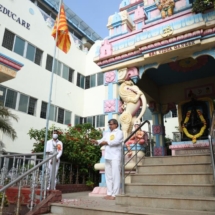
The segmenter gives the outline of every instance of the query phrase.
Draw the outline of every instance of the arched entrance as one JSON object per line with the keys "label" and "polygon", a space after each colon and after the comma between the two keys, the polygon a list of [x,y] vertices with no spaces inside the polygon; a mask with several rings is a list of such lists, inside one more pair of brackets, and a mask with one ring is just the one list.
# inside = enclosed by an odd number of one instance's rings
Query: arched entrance
{"label": "arched entrance", "polygon": [[[155,151],[157,150],[160,156],[161,155],[165,154],[164,144],[165,128],[163,116],[171,110],[174,111],[177,105],[178,111],[178,122],[179,130],[181,133],[181,141],[184,144],[196,143],[195,144],[205,143],[204,139],[207,139],[208,132],[212,111],[214,109],[213,104],[213,100],[215,97],[214,87],[215,77],[214,68],[215,62],[214,58],[209,55],[202,55],[195,58],[194,57],[190,57],[183,59],[175,59],[170,62],[159,65],[154,64],[142,74],[141,78],[137,83],[140,89],[142,89],[146,95],[149,103],[149,109],[151,110],[153,117],[153,132],[156,144]],[[190,116],[186,118],[188,113]]]}

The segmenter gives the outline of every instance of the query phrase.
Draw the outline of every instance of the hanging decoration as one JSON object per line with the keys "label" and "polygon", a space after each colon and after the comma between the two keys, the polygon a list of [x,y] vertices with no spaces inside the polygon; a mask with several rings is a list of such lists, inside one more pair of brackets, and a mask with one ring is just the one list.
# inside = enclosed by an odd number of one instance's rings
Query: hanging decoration
{"label": "hanging decoration", "polygon": [[184,132],[187,137],[191,138],[193,143],[196,143],[197,139],[198,138],[202,136],[206,128],[206,121],[203,116],[200,110],[198,109],[196,110],[198,115],[200,119],[203,124],[203,125],[200,130],[199,133],[198,133],[194,135],[190,134],[187,129],[186,127],[186,123],[189,121],[191,113],[191,110],[188,111],[186,115],[186,117],[182,126],[182,128]]}
{"label": "hanging decoration", "polygon": [[173,70],[179,72],[189,72],[194,71],[201,68],[203,66],[208,62],[208,57],[206,56],[202,56],[196,59],[194,59],[190,57],[185,59],[179,60],[178,61],[169,63],[169,67]]}

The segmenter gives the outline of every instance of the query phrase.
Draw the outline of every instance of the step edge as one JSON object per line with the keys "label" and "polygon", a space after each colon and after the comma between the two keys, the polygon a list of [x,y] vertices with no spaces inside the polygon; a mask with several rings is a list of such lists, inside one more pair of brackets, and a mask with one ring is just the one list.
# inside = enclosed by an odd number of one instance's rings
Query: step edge
{"label": "step edge", "polygon": [[125,183],[125,185],[134,186],[182,186],[197,187],[201,186],[204,187],[214,187],[215,185],[213,184],[165,184],[149,183],[135,183],[131,182],[133,183]]}
{"label": "step edge", "polygon": [[204,162],[202,163],[184,163],[170,164],[150,164],[142,165],[138,165],[138,167],[147,167],[162,166],[180,166],[195,165],[211,165],[211,162]]}
{"label": "step edge", "polygon": [[196,197],[192,196],[182,196],[172,195],[174,196],[166,195],[165,196],[159,195],[154,196],[152,195],[136,195],[126,194],[124,195],[117,195],[117,197],[125,197],[136,198],[134,197],[143,198],[162,199],[168,199],[183,200],[187,200],[204,201],[214,201],[215,203],[215,197],[201,196]]}

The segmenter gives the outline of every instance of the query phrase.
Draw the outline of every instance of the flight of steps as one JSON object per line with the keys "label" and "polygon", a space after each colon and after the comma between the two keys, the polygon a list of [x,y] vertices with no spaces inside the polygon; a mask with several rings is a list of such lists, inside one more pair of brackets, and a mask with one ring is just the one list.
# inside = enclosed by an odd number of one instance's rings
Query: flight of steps
{"label": "flight of steps", "polygon": [[215,215],[215,205],[213,173],[212,172],[211,159],[209,155],[188,155],[186,156],[180,156],[144,158],[143,165],[138,167],[138,173],[132,176],[131,177],[131,183],[125,185],[126,194],[117,196],[115,202],[113,201],[104,200],[104,207],[102,207],[102,201],[99,203],[97,208],[89,205],[85,208],[69,206],[70,207],[62,209],[58,204],[53,204],[51,211],[53,214],[94,215],[111,215],[115,214],[119,215],[123,214],[166,215]]}

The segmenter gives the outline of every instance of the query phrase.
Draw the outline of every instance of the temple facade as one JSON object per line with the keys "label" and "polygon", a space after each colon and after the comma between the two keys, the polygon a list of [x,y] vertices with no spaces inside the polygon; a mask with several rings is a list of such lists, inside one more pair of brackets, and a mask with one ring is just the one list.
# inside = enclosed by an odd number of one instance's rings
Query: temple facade
{"label": "temple facade", "polygon": [[[142,91],[146,98],[146,103],[152,114],[152,131],[155,144],[154,151],[154,156],[159,156],[166,155],[165,136],[167,132],[164,121],[164,115],[171,111],[173,113],[178,112],[178,132],[175,132],[177,137],[170,147],[173,155],[177,154],[205,152],[208,151],[208,142],[207,137],[210,126],[211,118],[214,107],[213,101],[215,96],[214,87],[215,76],[214,70],[215,60],[214,62],[215,50],[214,44],[215,40],[215,13],[214,9],[209,7],[204,13],[194,13],[192,10],[192,4],[187,0],[175,0],[164,1],[160,0],[156,1],[150,0],[123,0],[120,5],[119,11],[108,18],[107,28],[109,29],[109,37],[103,41],[101,45],[97,46],[94,61],[102,70],[107,92],[106,97],[104,101],[105,111],[109,119],[113,117],[120,119],[120,114],[127,110],[124,107],[127,103],[121,99],[119,92],[120,84],[131,81]],[[141,110],[145,104],[139,106]]]}

